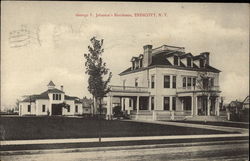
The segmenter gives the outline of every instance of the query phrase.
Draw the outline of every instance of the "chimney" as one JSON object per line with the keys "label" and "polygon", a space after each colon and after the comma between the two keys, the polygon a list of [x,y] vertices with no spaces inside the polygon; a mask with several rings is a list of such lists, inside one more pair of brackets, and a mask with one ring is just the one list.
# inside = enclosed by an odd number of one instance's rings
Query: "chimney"
{"label": "chimney", "polygon": [[62,84],[61,87],[61,91],[64,91],[63,86]]}
{"label": "chimney", "polygon": [[204,52],[199,55],[203,55],[205,58],[205,64],[208,65],[209,65],[209,54],[211,53],[207,52]]}
{"label": "chimney", "polygon": [[152,60],[152,54],[151,56],[153,46],[151,45],[147,45],[143,46],[144,51],[143,56],[143,67],[147,67],[151,64]]}

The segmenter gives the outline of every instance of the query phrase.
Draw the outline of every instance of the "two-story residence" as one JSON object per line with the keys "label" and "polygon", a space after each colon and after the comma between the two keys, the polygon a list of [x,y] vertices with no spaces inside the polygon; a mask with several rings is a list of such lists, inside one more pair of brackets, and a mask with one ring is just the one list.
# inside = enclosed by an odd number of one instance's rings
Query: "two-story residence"
{"label": "two-story residence", "polygon": [[115,97],[120,97],[122,110],[130,114],[132,118],[143,119],[163,120],[174,119],[183,119],[196,116],[220,116],[219,107],[219,76],[220,70],[217,69],[211,66],[209,59],[210,53],[205,52],[195,56],[190,53],[185,53],[184,47],[180,47],[165,45],[155,48],[150,45],[145,45],[143,48],[143,53],[131,58],[131,66],[119,74],[122,82],[120,86],[110,86],[112,91],[108,93],[107,98],[107,116],[108,118],[112,116],[112,109],[113,105],[112,100]]}
{"label": "two-story residence", "polygon": [[21,101],[19,103],[19,115],[80,115],[85,113],[89,113],[91,112],[90,107],[87,106],[83,103],[84,99],[80,99],[77,97],[70,96],[66,95],[62,85],[60,90],[56,88],[55,89],[55,85],[51,80],[48,85],[47,84],[48,89],[40,94],[37,94],[28,96]]}

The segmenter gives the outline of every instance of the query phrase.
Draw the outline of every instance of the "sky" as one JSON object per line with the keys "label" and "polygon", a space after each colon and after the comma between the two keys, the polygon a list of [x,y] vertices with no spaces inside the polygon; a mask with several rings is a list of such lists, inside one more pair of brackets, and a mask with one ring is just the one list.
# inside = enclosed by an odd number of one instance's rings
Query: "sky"
{"label": "sky", "polygon": [[[220,70],[220,82],[221,96],[225,97],[226,102],[237,99],[242,101],[249,93],[249,4],[235,4],[183,3],[167,3],[115,2],[40,2],[36,1],[28,2],[17,2],[5,1],[1,3],[1,107],[9,107],[15,105],[16,100],[22,96],[32,94],[39,94],[47,89],[47,85],[51,79],[59,89],[62,84],[64,87],[64,91],[69,95],[81,97],[85,96],[90,97],[87,87],[87,83],[88,77],[85,73],[84,62],[85,64],[84,53],[88,52],[88,45],[90,45],[90,40],[94,35],[99,39],[104,39],[104,49],[103,58],[113,75],[110,85],[121,85],[118,74],[130,66],[130,60],[132,56],[137,56],[143,52],[143,45],[150,44],[155,48],[165,44],[184,47],[186,52],[191,52],[194,56],[206,51],[210,53],[210,64]],[[160,17],[128,17],[102,16],[96,17],[97,14],[116,14],[152,13],[165,15]],[[14,32],[22,29],[28,31],[30,36],[27,38],[28,33],[20,34]]]}

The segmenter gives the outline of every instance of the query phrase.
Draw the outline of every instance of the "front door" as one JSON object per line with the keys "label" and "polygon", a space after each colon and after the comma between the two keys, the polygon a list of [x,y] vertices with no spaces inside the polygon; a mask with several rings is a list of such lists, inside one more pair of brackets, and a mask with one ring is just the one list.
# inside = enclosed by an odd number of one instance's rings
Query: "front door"
{"label": "front door", "polygon": [[52,115],[62,115],[62,107],[60,105],[56,104],[52,104]]}

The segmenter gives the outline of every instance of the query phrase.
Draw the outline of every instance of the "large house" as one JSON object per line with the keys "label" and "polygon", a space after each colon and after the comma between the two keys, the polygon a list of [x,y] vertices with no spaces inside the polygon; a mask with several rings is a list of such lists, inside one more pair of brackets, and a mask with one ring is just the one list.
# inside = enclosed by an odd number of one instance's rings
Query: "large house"
{"label": "large house", "polygon": [[60,90],[56,88],[55,89],[55,85],[51,80],[48,85],[47,84],[48,89],[40,94],[37,94],[28,96],[21,101],[19,103],[19,115],[76,115],[87,114],[91,113],[91,105],[90,101],[92,101],[86,98],[80,99],[78,97],[70,96],[66,95],[64,91],[62,85]]}
{"label": "large house", "polygon": [[195,56],[190,53],[186,53],[184,47],[180,47],[165,45],[155,48],[150,45],[145,45],[143,48],[143,53],[131,58],[130,67],[119,74],[122,82],[120,86],[110,86],[111,91],[107,95],[107,118],[111,118],[113,114],[112,110],[114,106],[112,100],[119,97],[122,110],[135,119],[151,119],[155,120],[184,119],[191,117],[200,116],[214,116],[218,117],[220,115],[219,102],[220,93],[219,84],[219,75],[220,71],[210,65],[209,52],[204,52]]}

